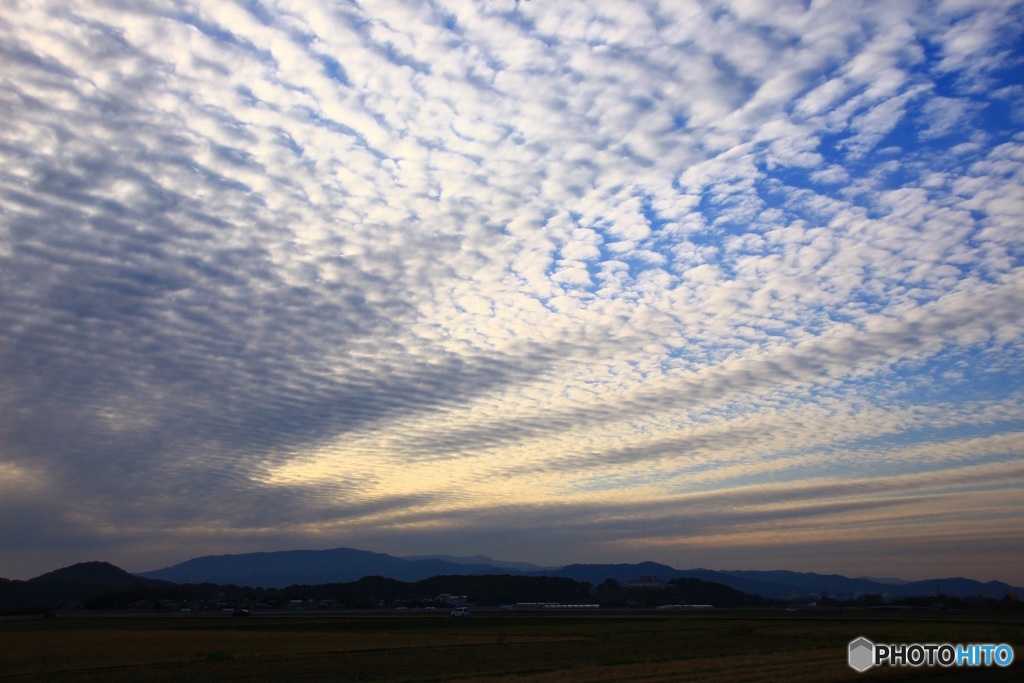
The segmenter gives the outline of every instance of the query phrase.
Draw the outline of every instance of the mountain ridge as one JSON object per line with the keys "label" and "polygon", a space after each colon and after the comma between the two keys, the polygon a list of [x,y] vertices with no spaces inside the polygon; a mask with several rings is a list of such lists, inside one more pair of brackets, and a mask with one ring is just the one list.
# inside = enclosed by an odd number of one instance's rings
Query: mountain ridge
{"label": "mountain ridge", "polygon": [[552,568],[526,569],[530,564],[494,560],[486,556],[425,555],[401,557],[350,548],[337,548],[325,550],[296,550],[205,556],[160,569],[137,573],[140,577],[184,583],[203,582],[272,587],[352,581],[368,576],[378,575],[402,581],[416,581],[438,575],[520,574],[527,576],[557,576],[598,584],[609,578],[624,582],[644,576],[652,576],[664,581],[679,578],[696,578],[723,584],[746,593],[772,598],[813,595],[849,599],[858,594],[887,594],[894,597],[919,597],[941,593],[958,597],[986,597],[999,599],[1011,592],[1024,597],[1024,589],[998,581],[985,582],[959,577],[912,581],[884,582],[868,578],[852,578],[837,574],[823,574],[785,570],[721,570],[699,569],[680,570],[655,562],[606,564],[578,563]]}
{"label": "mountain ridge", "polygon": [[[1001,600],[1010,594],[1024,595],[1024,590],[998,581],[981,582],[961,576],[890,584],[863,577],[851,578],[836,574],[803,573],[786,570],[743,570],[729,571],[700,569],[680,570],[655,562],[604,564],[577,563],[558,568],[521,571],[479,563],[489,557],[425,556],[406,558],[348,548],[328,550],[302,550],[202,556],[162,570],[133,574],[106,562],[92,561],[61,568],[24,581],[0,578],[0,607],[4,610],[67,604],[124,604],[124,600],[148,599],[158,594],[179,595],[178,586],[186,586],[185,591],[242,590],[298,590],[320,592],[346,584],[367,585],[378,583],[462,585],[469,592],[493,592],[495,586],[514,586],[518,580],[564,580],[586,587],[603,601],[623,599],[623,591],[641,589],[654,592],[643,600],[648,601],[670,584],[679,587],[702,585],[699,592],[718,601],[737,599],[721,592],[729,589],[753,598],[805,603],[826,598],[848,601],[862,594],[870,604],[882,605],[892,599],[918,600],[917,604],[948,604],[950,598],[985,598]],[[175,571],[185,571],[185,580],[176,581],[162,577],[175,575]],[[246,578],[257,577],[274,581],[250,582]]]}
{"label": "mountain ridge", "polygon": [[433,559],[419,559],[409,560],[385,554],[349,548],[337,548],[324,550],[299,550],[203,556],[161,569],[138,573],[142,577],[172,581],[176,583],[199,583],[203,582],[271,587],[282,587],[295,584],[317,584],[353,581],[368,576],[378,575],[402,581],[413,581],[445,574],[496,574],[509,573],[507,569],[490,565],[462,564]]}
{"label": "mountain ridge", "polygon": [[488,565],[500,568],[515,569],[523,571],[544,571],[559,568],[557,567],[546,567],[527,562],[499,560],[480,554],[467,557],[441,554],[402,556],[402,559],[411,560],[419,560],[432,559],[445,561],[463,565]]}

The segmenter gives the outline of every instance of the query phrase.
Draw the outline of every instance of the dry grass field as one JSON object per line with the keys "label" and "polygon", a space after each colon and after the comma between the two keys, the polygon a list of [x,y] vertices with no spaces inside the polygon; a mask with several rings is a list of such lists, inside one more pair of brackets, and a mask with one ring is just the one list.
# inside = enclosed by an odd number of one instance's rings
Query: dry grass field
{"label": "dry grass field", "polygon": [[[644,681],[774,681],[919,680],[1018,681],[1024,661],[1024,615],[1008,613],[932,612],[883,613],[861,612],[787,612],[760,610],[695,613],[618,612],[577,614],[561,613],[481,613],[464,620],[430,613],[298,615],[255,615],[246,619],[218,615],[116,616],[73,616],[0,622],[0,681],[135,681],[458,681],[462,683]],[[858,674],[846,665],[846,646],[861,634],[876,642],[1009,643],[1019,657],[1009,669],[884,668]]]}

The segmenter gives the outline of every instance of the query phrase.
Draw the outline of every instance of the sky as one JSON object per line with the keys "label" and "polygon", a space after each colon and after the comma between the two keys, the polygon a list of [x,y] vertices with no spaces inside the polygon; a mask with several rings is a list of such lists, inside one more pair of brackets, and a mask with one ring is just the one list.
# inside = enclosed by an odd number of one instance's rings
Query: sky
{"label": "sky", "polygon": [[1024,585],[1024,2],[1013,0],[599,0],[202,0],[6,0],[0,19],[0,577],[24,579],[79,561],[106,560],[133,572],[157,569],[201,555],[349,546],[396,555],[477,554],[542,564],[658,561],[678,568],[781,569],[917,579],[959,576]]}

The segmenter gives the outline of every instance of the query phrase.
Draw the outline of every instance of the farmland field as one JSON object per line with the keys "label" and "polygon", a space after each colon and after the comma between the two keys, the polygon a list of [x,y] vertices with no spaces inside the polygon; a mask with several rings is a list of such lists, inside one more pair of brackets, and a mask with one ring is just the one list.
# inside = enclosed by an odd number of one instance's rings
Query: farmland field
{"label": "farmland field", "polygon": [[[56,619],[38,618],[0,622],[0,681],[320,681],[324,680],[504,682],[519,681],[779,681],[920,680],[1019,681],[1024,653],[1024,616],[1018,613],[829,611],[789,613],[771,610],[703,612],[480,613],[463,620],[424,612],[269,615],[235,618],[219,615],[105,615],[62,614]],[[1009,669],[879,668],[860,675],[846,665],[846,645],[858,636],[885,643],[1005,643],[1013,645],[1017,658]]]}

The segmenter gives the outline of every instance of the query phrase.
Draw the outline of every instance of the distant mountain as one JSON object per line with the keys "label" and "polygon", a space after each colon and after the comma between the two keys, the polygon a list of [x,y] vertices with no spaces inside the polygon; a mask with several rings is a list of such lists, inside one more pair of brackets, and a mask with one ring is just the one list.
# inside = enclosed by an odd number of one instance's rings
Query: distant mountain
{"label": "distant mountain", "polygon": [[[562,576],[581,581],[587,581],[596,585],[609,578],[623,583],[644,576],[651,576],[664,581],[675,579],[690,578],[724,585],[743,593],[765,597],[788,597],[796,592],[790,584],[777,582],[770,577],[766,577],[762,580],[740,576],[741,572],[725,572],[705,569],[679,570],[663,564],[652,562],[644,562],[633,564],[573,564],[547,573],[553,576]],[[815,584],[820,591],[820,582]]]}
{"label": "distant mountain", "polygon": [[[703,578],[714,575],[714,579],[743,590],[758,592],[764,597],[788,598],[794,595],[804,596],[813,594],[843,599],[851,598],[860,593],[868,594],[897,593],[901,595],[910,595],[897,590],[903,586],[881,583],[868,579],[853,579],[839,575],[829,574],[805,573],[781,570],[765,571],[745,571],[709,572],[705,570],[699,575]],[[760,587],[760,591],[752,591],[756,587]]]}
{"label": "distant mountain", "polygon": [[521,572],[532,572],[547,571],[554,568],[545,567],[525,562],[520,562],[497,560],[481,554],[467,557],[437,554],[439,555],[432,555],[405,556],[401,559],[408,560],[440,560],[462,565],[468,565],[489,566]]}
{"label": "distant mountain", "polygon": [[466,564],[436,559],[405,559],[385,554],[347,548],[338,548],[329,550],[303,550],[207,556],[194,559],[162,569],[141,573],[137,576],[183,583],[211,583],[271,587],[283,587],[296,584],[316,584],[350,582],[369,576],[380,576],[407,582],[416,581],[439,575],[462,574],[509,574],[509,570],[487,564]]}
{"label": "distant mountain", "polygon": [[725,585],[744,593],[770,598],[827,594],[834,598],[849,599],[858,594],[888,594],[893,597],[918,597],[941,593],[958,597],[984,596],[998,599],[1011,592],[1024,596],[1024,589],[996,581],[984,583],[964,578],[951,578],[912,582],[893,581],[887,582],[866,578],[850,578],[840,575],[782,571],[727,571],[700,569],[680,570],[655,562],[624,564],[573,564],[558,568],[542,568],[526,563],[500,561],[481,555],[466,557],[435,555],[401,557],[349,548],[328,550],[304,550],[207,556],[194,559],[162,569],[139,573],[140,577],[183,583],[209,583],[272,587],[349,582],[368,576],[381,576],[400,581],[413,582],[440,575],[465,575],[514,574],[568,578],[597,585],[609,578],[625,582],[644,576],[653,576],[664,581],[683,578],[694,578]]}
{"label": "distant mountain", "polygon": [[573,564],[557,569],[544,571],[545,575],[571,578],[577,581],[587,581],[594,585],[600,584],[607,579],[613,579],[619,582],[625,582],[644,576],[652,576],[665,581],[686,576],[686,574],[666,565],[653,562],[643,562],[634,564]]}
{"label": "distant mountain", "polygon": [[909,581],[893,577],[878,577],[863,576],[854,578],[882,583],[898,585],[909,583]]}
{"label": "distant mountain", "polygon": [[789,598],[793,596],[824,595],[840,599],[850,599],[859,594],[887,594],[893,597],[918,597],[941,594],[958,597],[984,597],[1000,599],[1008,593],[1024,596],[1024,589],[997,581],[981,582],[961,577],[910,582],[901,581],[885,582],[863,578],[849,578],[842,575],[793,572],[784,570],[766,571],[745,570],[729,571],[699,569],[679,570],[653,561],[635,564],[575,564],[544,573],[551,576],[560,576],[597,584],[610,577],[622,582],[642,576],[652,576],[665,581],[678,578],[696,578],[728,586],[742,592],[767,598]]}
{"label": "distant mountain", "polygon": [[[466,557],[438,555],[405,558],[348,548],[330,550],[303,550],[200,557],[166,568],[133,575],[107,562],[86,562],[59,569],[25,581],[0,579],[0,609],[31,607],[77,603],[94,596],[113,596],[119,600],[129,595],[165,592],[175,584],[211,584],[273,588],[356,582],[366,577],[384,577],[388,580],[413,583],[436,578],[445,584],[464,580],[459,577],[488,576],[550,577],[588,583],[607,592],[614,587],[602,586],[608,578],[625,585],[642,577],[653,577],[683,588],[688,580],[699,580],[769,599],[822,595],[845,600],[860,594],[887,594],[893,598],[924,598],[941,594],[957,598],[982,597],[1001,599],[1010,592],[1024,597],[1024,589],[996,581],[982,582],[960,577],[911,582],[786,571],[724,571],[701,569],[680,570],[655,562],[624,564],[576,564],[546,569],[527,563],[500,561],[481,555]],[[714,594],[713,604],[728,604],[729,596]],[[688,601],[700,600],[699,594]]]}
{"label": "distant mountain", "polygon": [[94,586],[102,588],[122,588],[146,582],[138,577],[110,563],[98,561],[92,561],[77,564],[52,571],[28,580],[28,583],[36,585],[61,585],[76,584]]}
{"label": "distant mountain", "polygon": [[[755,592],[765,597],[788,597],[792,595],[826,594],[831,597],[848,600],[858,594],[888,594],[893,597],[917,597],[941,594],[958,597],[986,597],[999,599],[1011,592],[1021,595],[1022,588],[996,581],[982,582],[961,577],[910,582],[884,582],[871,579],[777,570],[773,571],[718,571],[699,570],[695,576],[729,585],[746,592]],[[761,585],[763,590],[754,590]]]}
{"label": "distant mountain", "polygon": [[53,571],[26,581],[0,580],[0,608],[52,606],[57,606],[70,602],[77,602],[89,596],[104,592],[128,588],[166,586],[166,582],[147,579],[133,575],[109,563],[94,561],[81,563]]}
{"label": "distant mountain", "polygon": [[981,582],[961,577],[934,579],[891,585],[887,591],[894,595],[921,596],[942,594],[954,596],[981,596],[1000,599],[1009,593],[1014,593],[1019,596],[1024,596],[1024,588],[1016,587],[997,581]]}

